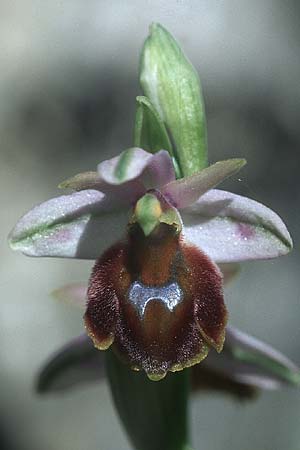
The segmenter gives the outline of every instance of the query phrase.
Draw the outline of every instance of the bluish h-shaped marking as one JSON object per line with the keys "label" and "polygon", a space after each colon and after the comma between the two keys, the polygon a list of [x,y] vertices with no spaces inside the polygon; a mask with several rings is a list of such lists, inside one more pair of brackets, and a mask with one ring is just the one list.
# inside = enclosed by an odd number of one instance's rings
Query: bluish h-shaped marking
{"label": "bluish h-shaped marking", "polygon": [[142,283],[136,280],[131,286],[129,290],[128,296],[129,300],[135,307],[140,317],[142,318],[145,312],[147,306],[150,301],[155,300],[162,302],[168,309],[172,312],[175,307],[183,300],[183,292],[177,282],[173,282],[166,284],[162,286],[147,286]]}

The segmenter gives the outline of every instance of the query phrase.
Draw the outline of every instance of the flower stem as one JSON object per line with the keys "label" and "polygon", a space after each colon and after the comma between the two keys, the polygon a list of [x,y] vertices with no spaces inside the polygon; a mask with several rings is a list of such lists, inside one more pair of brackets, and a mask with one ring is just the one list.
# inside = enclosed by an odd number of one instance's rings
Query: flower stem
{"label": "flower stem", "polygon": [[187,406],[189,383],[188,370],[175,373],[169,373],[166,378],[158,382],[150,381],[143,372],[134,372],[117,359],[112,351],[107,351],[106,360],[109,381],[113,399],[120,418],[131,442],[136,450],[187,450],[191,448],[187,445],[188,437]]}

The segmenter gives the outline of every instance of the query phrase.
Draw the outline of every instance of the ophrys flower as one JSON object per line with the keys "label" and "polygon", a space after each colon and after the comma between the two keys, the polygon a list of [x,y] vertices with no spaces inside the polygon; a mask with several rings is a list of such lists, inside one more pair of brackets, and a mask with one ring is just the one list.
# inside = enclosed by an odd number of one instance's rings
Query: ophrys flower
{"label": "ophrys flower", "polygon": [[133,148],[112,159],[99,164],[97,172],[79,174],[63,183],[61,187],[74,189],[73,193],[50,200],[36,207],[20,219],[10,236],[11,247],[31,256],[52,256],[97,259],[90,279],[85,320],[87,331],[97,348],[105,349],[112,345],[115,351],[134,369],[143,369],[151,379],[159,380],[169,371],[177,371],[199,362],[206,357],[210,346],[221,352],[224,343],[227,312],[223,298],[221,272],[217,264],[253,259],[272,258],[288,252],[292,245],[288,231],[279,217],[271,210],[252,200],[213,188],[219,183],[240,169],[246,162],[240,158],[219,162],[191,176],[176,180],[171,159],[166,151],[162,150],[154,155],[138,148]]}

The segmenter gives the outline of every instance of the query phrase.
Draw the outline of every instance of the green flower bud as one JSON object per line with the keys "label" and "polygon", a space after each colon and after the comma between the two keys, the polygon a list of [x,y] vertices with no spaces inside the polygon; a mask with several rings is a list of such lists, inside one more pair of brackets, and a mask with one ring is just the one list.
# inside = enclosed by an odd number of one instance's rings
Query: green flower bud
{"label": "green flower bud", "polygon": [[183,176],[188,176],[207,166],[207,147],[206,126],[204,104],[199,79],[195,70],[171,35],[160,24],[152,24],[150,34],[145,43],[141,56],[140,79],[141,85],[145,93],[152,103],[167,127],[175,144],[174,152],[179,164]]}

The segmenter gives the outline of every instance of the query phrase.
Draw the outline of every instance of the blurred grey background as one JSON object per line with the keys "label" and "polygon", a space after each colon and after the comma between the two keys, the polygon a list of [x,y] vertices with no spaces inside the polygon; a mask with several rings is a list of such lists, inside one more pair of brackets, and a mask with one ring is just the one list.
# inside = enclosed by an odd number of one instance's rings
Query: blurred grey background
{"label": "blurred grey background", "polygon": [[[193,0],[189,1],[55,0],[0,0],[0,152],[1,237],[1,328],[0,365],[1,392],[0,413],[0,449],[9,450],[126,450],[130,448],[116,418],[106,384],[85,388],[62,396],[39,398],[34,392],[34,379],[39,368],[52,351],[83,330],[81,312],[52,299],[48,293],[67,282],[87,280],[92,263],[79,261],[28,258],[10,251],[6,243],[6,236],[19,217],[35,204],[59,194],[57,183],[75,173],[94,169],[98,162],[121,151],[131,145],[136,95],[140,93],[137,68],[140,49],[151,21],[159,21],[173,33],[201,75],[207,110],[210,158],[211,162],[233,156],[247,157],[248,167],[223,187],[258,200],[274,209],[284,218],[294,238],[295,249],[292,255],[274,261],[245,264],[239,279],[228,288],[226,294],[231,323],[269,342],[300,364],[299,226],[300,72],[300,3],[296,1],[264,0]],[[199,396],[192,401],[193,438],[195,450],[300,450],[300,390],[287,389],[262,394],[258,401],[242,405],[220,394]]]}

